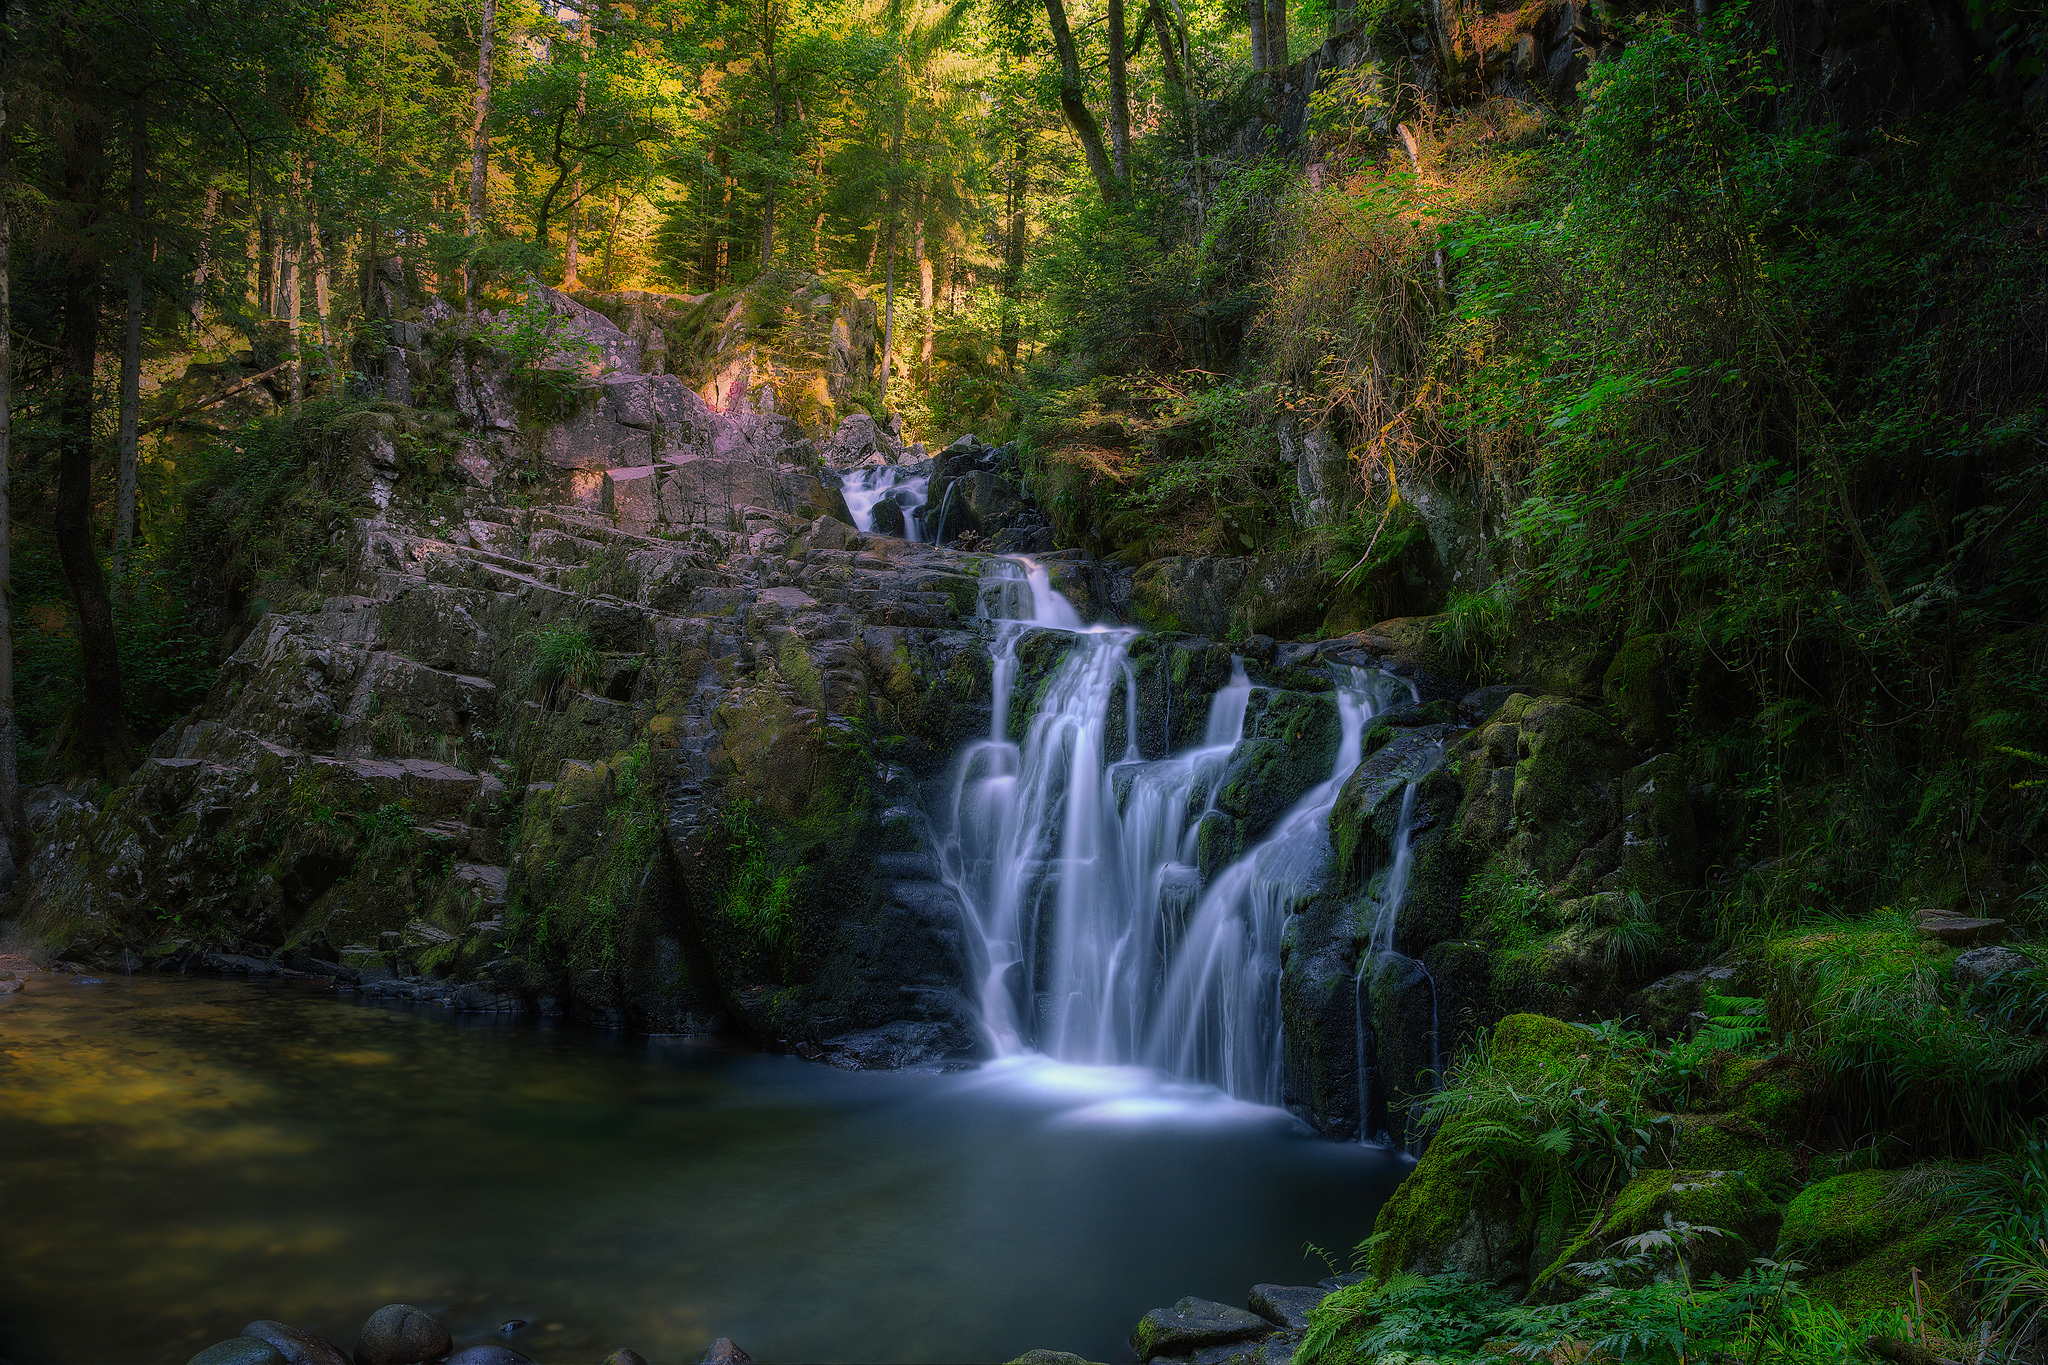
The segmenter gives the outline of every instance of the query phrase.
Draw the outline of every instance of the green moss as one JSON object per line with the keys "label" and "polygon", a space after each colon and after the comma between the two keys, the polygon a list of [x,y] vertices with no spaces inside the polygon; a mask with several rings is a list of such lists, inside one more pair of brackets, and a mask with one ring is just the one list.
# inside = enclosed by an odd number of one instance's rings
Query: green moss
{"label": "green moss", "polygon": [[1793,1156],[1774,1136],[1741,1116],[1688,1114],[1675,1116],[1676,1138],[1669,1156],[1670,1165],[1675,1169],[1743,1171],[1755,1185],[1774,1197],[1785,1198],[1799,1183]]}
{"label": "green moss", "polygon": [[1647,746],[1667,741],[1673,735],[1676,706],[1675,690],[1669,679],[1668,657],[1672,651],[1668,636],[1636,636],[1625,641],[1604,673],[1601,686],[1602,699],[1630,742]]}
{"label": "green moss", "polygon": [[1942,1219],[1840,1269],[1806,1278],[1807,1292],[1853,1317],[1889,1306],[1911,1306],[1914,1271],[1918,1271],[1922,1306],[1931,1314],[1950,1314],[1962,1306],[1959,1293],[1971,1259],[1962,1233],[1954,1220]]}
{"label": "green moss", "polygon": [[1805,1138],[1817,1080],[1813,1067],[1784,1052],[1767,1056],[1731,1058],[1719,1076],[1716,1093],[1726,1108],[1785,1142],[1796,1142]]}
{"label": "green moss", "polygon": [[1916,1193],[1917,1183],[1904,1171],[1860,1171],[1836,1176],[1803,1190],[1787,1210],[1780,1248],[1788,1256],[1818,1268],[1842,1267],[1927,1223],[1934,1211],[1929,1201]]}
{"label": "green moss", "polygon": [[1616,1253],[1621,1240],[1656,1230],[1671,1221],[1718,1229],[1723,1235],[1703,1235],[1690,1266],[1696,1280],[1717,1274],[1733,1278],[1755,1257],[1769,1251],[1779,1223],[1779,1208],[1743,1170],[1673,1168],[1644,1170],[1617,1194],[1605,1210],[1536,1278],[1533,1288],[1585,1288],[1585,1282],[1567,1268],[1573,1264]]}

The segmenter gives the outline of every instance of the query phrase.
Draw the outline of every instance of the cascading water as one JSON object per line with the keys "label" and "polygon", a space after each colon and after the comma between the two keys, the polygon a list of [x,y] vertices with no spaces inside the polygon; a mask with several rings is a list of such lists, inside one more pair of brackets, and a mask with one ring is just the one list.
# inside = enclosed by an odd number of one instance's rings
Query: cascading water
{"label": "cascading water", "polygon": [[1431,995],[1431,1073],[1433,1081],[1441,1076],[1436,1010],[1436,987],[1426,965],[1395,950],[1395,937],[1399,915],[1405,904],[1412,871],[1415,838],[1414,819],[1422,779],[1442,756],[1439,748],[1423,773],[1406,784],[1391,844],[1392,857],[1373,896],[1373,918],[1367,939],[1361,950],[1354,982],[1356,997],[1357,1063],[1360,1141],[1372,1141],[1376,1135],[1371,1120],[1376,1099],[1383,1110],[1389,1098],[1389,1088],[1374,1062],[1374,1041],[1368,1017],[1371,996],[1367,976],[1392,961],[1415,966],[1428,982]]}
{"label": "cascading water", "polygon": [[905,538],[914,543],[923,541],[921,522],[923,510],[928,499],[930,472],[914,474],[904,466],[874,465],[848,471],[841,478],[841,491],[856,530],[866,534],[875,531],[874,512],[882,501],[893,501],[902,509]]}
{"label": "cascading water", "polygon": [[[1262,841],[1202,887],[1196,868],[1196,833],[1242,734],[1253,686],[1237,658],[1229,682],[1212,697],[1202,744],[1164,759],[1147,761],[1138,754],[1136,678],[1128,658],[1133,629],[1085,625],[1039,564],[1018,558],[994,563],[983,582],[979,613],[992,623],[993,717],[990,734],[961,753],[953,777],[949,826],[940,841],[942,872],[962,897],[981,942],[983,1021],[999,1054],[1035,1050],[1062,1061],[1093,1064],[1142,1063],[1265,1105],[1280,1101],[1279,941],[1287,915],[1319,879],[1331,856],[1326,820],[1345,779],[1358,763],[1365,721],[1408,688],[1367,670],[1348,669],[1336,680],[1341,737],[1331,774],[1282,817]],[[1011,700],[1026,640],[1045,629],[1063,633],[1066,652],[1041,689],[1021,743],[1010,739]],[[1120,757],[1107,753],[1108,724],[1119,683],[1124,687],[1127,742]]]}

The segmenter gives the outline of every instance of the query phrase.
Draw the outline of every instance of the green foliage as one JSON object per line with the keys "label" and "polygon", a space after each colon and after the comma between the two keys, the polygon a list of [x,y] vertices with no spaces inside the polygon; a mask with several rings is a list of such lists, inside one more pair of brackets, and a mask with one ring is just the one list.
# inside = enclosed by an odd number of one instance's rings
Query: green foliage
{"label": "green foliage", "polygon": [[1611,1066],[1604,1052],[1565,1053],[1532,1063],[1502,1051],[1499,1040],[1476,1046],[1455,1064],[1442,1089],[1419,1102],[1417,1113],[1439,1129],[1436,1139],[1459,1167],[1506,1176],[1526,1191],[1535,1247],[1534,1264],[1548,1264],[1574,1224],[1595,1203],[1621,1187],[1671,1140],[1670,1118],[1648,1112],[1639,1069]]}
{"label": "green foliage", "polygon": [[1973,1172],[1963,1185],[1963,1223],[1977,1250],[1971,1269],[1977,1286],[1982,1315],[2007,1359],[2026,1360],[2048,1339],[2048,1139],[2035,1133],[2016,1150]]}
{"label": "green foliage", "polygon": [[764,965],[780,970],[787,968],[797,947],[794,920],[796,898],[802,867],[777,868],[755,814],[744,802],[728,804],[723,819],[729,869],[720,907],[721,917],[748,942],[753,956]]}
{"label": "green foliage", "polygon": [[1309,1328],[1295,1358],[1305,1362],[1370,1361],[1395,1353],[1442,1360],[1479,1359],[1481,1346],[1498,1331],[1498,1315],[1513,1299],[1495,1287],[1461,1272],[1432,1276],[1399,1273],[1377,1281],[1370,1280],[1338,1290],[1311,1311]]}
{"label": "green foliage", "polygon": [[602,354],[598,346],[575,329],[569,318],[554,310],[547,297],[534,290],[517,308],[508,311],[504,321],[478,328],[477,339],[509,355],[513,380],[527,403],[543,416],[559,416],[573,403],[577,390],[597,368]]}
{"label": "green foliage", "polygon": [[528,691],[537,693],[542,703],[561,709],[575,694],[587,690],[597,675],[602,662],[587,629],[579,623],[564,622],[540,628],[530,636],[530,651],[523,682]]}

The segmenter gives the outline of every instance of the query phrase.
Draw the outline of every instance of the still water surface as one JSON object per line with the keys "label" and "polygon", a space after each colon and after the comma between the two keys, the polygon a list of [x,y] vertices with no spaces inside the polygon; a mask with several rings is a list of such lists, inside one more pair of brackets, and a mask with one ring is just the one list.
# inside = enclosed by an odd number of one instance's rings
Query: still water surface
{"label": "still water surface", "polygon": [[[111,978],[93,987],[45,975],[0,1002],[0,1354],[14,1364],[172,1362],[262,1316],[310,1328],[348,1348],[370,1309],[399,1299],[439,1312],[460,1342],[505,1340],[544,1362],[593,1362],[623,1344],[664,1365],[693,1359],[714,1336],[731,1336],[761,1361],[1004,1361],[1036,1345],[1128,1360],[1122,1341],[1141,1311],[1191,1293],[1238,1304],[1255,1281],[1310,1282],[1330,1272],[1303,1247],[1349,1248],[1407,1167],[1397,1154],[1309,1138],[1287,1117],[1132,1071],[1013,1060],[963,1074],[857,1074],[685,1040],[619,1037],[576,1028],[480,1023],[285,989],[213,981]],[[492,1329],[515,1317],[533,1325],[506,1339]]]}

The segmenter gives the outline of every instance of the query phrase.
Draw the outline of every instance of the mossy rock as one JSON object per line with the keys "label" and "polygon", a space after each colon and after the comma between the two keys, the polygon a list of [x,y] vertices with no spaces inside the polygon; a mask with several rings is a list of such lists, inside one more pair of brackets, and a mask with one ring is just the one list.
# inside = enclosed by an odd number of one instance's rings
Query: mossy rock
{"label": "mossy rock", "polygon": [[[1463,1156],[1465,1119],[1453,1117],[1440,1130],[1414,1169],[1377,1213],[1370,1252],[1370,1271],[1380,1277],[1412,1269],[1430,1274],[1447,1266],[1493,1280],[1521,1274],[1529,1236],[1516,1172],[1493,1166],[1471,1169]],[[1585,1032],[1559,1020],[1532,1014],[1514,1014],[1499,1021],[1492,1035],[1493,1058],[1508,1073],[1535,1080],[1547,1069],[1586,1054],[1591,1039]]]}
{"label": "mossy rock", "polygon": [[1771,1133],[1741,1115],[1712,1115],[1688,1114],[1675,1116],[1676,1138],[1668,1157],[1673,1169],[1743,1171],[1759,1188],[1776,1198],[1785,1198],[1800,1184],[1793,1154]]}
{"label": "mossy rock", "polygon": [[1722,1067],[1715,1086],[1717,1098],[1725,1109],[1758,1126],[1787,1144],[1804,1140],[1814,1100],[1817,1078],[1813,1067],[1786,1053],[1774,1053],[1767,1056],[1732,1058]]}
{"label": "mossy rock", "polygon": [[1624,642],[1601,678],[1601,697],[1629,742],[1646,748],[1669,744],[1675,735],[1679,701],[1685,690],[1677,668],[1677,648],[1669,636],[1636,636]]}
{"label": "mossy rock", "polygon": [[1895,1171],[1858,1171],[1838,1175],[1808,1187],[1788,1206],[1776,1257],[1806,1265],[1804,1280],[1808,1292],[1851,1315],[1911,1302],[1913,1271],[1919,1271],[1923,1301],[1932,1310],[1947,1311],[1971,1259],[1957,1219],[1943,1215],[1938,1192],[1954,1183],[1954,1173],[1942,1167],[1918,1167]]}
{"label": "mossy rock", "polygon": [[1580,1291],[1591,1286],[1568,1267],[1606,1255],[1621,1254],[1619,1244],[1629,1238],[1657,1231],[1675,1222],[1719,1230],[1700,1238],[1688,1263],[1696,1281],[1714,1275],[1737,1277],[1753,1258],[1766,1253],[1774,1242],[1781,1216],[1778,1207],[1754,1180],[1741,1170],[1694,1170],[1673,1168],[1642,1171],[1619,1192],[1594,1224],[1567,1244],[1556,1260],[1537,1277],[1532,1291],[1549,1298],[1545,1291]]}

